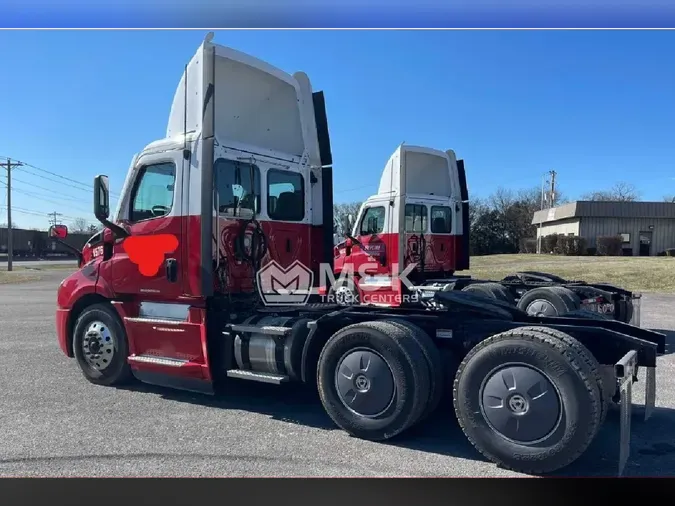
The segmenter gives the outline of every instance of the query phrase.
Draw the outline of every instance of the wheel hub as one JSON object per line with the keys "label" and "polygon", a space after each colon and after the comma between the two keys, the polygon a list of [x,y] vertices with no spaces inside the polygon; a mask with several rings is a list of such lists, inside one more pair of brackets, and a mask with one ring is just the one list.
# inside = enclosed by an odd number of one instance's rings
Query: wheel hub
{"label": "wheel hub", "polygon": [[529,406],[526,399],[522,396],[518,394],[515,394],[509,397],[508,404],[507,404],[509,409],[515,414],[523,414],[527,412]]}
{"label": "wheel hub", "polygon": [[335,291],[335,300],[338,305],[351,305],[355,303],[357,298],[352,290],[347,286],[343,286],[338,287]]}
{"label": "wheel hub", "polygon": [[99,370],[103,370],[109,366],[114,356],[114,341],[111,333],[106,324],[96,321],[90,324],[87,329],[82,344],[82,350],[85,361],[93,368]]}
{"label": "wheel hub", "polygon": [[386,410],[393,400],[395,391],[393,373],[384,359],[374,351],[362,349],[349,351],[340,360],[336,369],[335,382],[338,395],[343,404],[351,411],[361,416],[368,417],[373,417],[377,416]]}
{"label": "wheel hub", "polygon": [[529,304],[526,311],[529,315],[538,317],[543,316],[557,316],[558,312],[551,302],[542,299],[538,299]]}
{"label": "wheel hub", "polygon": [[480,396],[481,409],[487,422],[496,432],[509,439],[519,442],[532,442],[540,440],[555,430],[560,419],[561,409],[560,399],[556,389],[544,373],[534,368],[524,365],[514,365],[505,367],[489,375],[484,383]]}
{"label": "wheel hub", "polygon": [[369,379],[364,375],[360,374],[355,378],[354,383],[354,385],[359,391],[360,392],[364,393],[368,391],[370,387],[370,383]]}

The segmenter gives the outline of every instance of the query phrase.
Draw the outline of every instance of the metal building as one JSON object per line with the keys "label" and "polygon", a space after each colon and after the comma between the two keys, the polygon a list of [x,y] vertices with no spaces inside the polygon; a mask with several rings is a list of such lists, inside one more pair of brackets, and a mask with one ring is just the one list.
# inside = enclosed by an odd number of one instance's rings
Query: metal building
{"label": "metal building", "polygon": [[575,235],[586,239],[588,248],[595,248],[597,236],[621,235],[624,239],[623,254],[630,256],[654,256],[669,248],[675,248],[675,203],[659,202],[621,202],[577,201],[557,207],[534,212],[532,224],[537,226],[537,237],[544,236],[555,234]]}

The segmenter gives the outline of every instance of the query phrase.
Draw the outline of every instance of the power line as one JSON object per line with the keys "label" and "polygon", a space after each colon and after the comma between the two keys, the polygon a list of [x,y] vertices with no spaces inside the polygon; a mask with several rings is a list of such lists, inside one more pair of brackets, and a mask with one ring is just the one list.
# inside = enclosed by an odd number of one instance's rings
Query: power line
{"label": "power line", "polygon": [[358,190],[366,188],[371,187],[371,185],[363,185],[361,186],[348,189],[335,191],[334,193],[343,193]]}
{"label": "power line", "polygon": [[[46,213],[38,211],[31,209],[21,208],[16,206],[12,206],[12,212],[18,212],[21,214],[27,214],[25,215],[44,217]],[[75,220],[82,217],[78,217],[67,215],[62,214],[61,216],[66,219],[71,220]],[[8,207],[5,205],[1,205],[0,208],[5,209]]]}
{"label": "power line", "polygon": [[[29,185],[33,188],[35,188],[46,191],[51,193],[55,192],[53,188],[46,188],[35,184],[31,182],[26,181],[13,177],[12,180],[13,183],[20,182],[20,183]],[[66,198],[73,201],[82,202],[84,198],[58,192],[62,198]]]}
{"label": "power line", "polygon": [[[89,213],[92,211],[81,208],[75,207],[71,204],[65,204],[61,202],[57,202],[49,199],[43,196],[44,195],[37,194],[33,192],[29,192],[25,190],[15,188],[11,191],[26,195],[30,197],[41,199],[42,201],[57,205],[66,205],[79,211]],[[1,180],[0,183],[7,187],[9,192],[9,186]]]}
{"label": "power line", "polygon": [[[30,168],[55,177],[73,184],[84,186],[86,188],[76,188],[79,189],[85,189],[89,191],[93,190],[93,185],[86,184],[71,178],[56,173],[36,166],[25,162],[19,162],[24,166],[24,171],[28,173],[32,172],[26,170],[25,167],[29,167]],[[110,196],[117,195],[112,192],[110,192]],[[0,155],[0,159],[1,158],[9,159],[8,158]]]}

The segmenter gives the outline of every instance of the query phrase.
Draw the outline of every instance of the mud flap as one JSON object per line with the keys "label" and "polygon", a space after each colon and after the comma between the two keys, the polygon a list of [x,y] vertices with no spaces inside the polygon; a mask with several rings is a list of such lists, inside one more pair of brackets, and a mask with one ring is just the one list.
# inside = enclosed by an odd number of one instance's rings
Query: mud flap
{"label": "mud flap", "polygon": [[618,476],[622,476],[630,453],[631,433],[632,399],[632,389],[633,379],[637,365],[637,352],[633,350],[625,355],[622,359],[615,364],[615,369],[620,396],[620,442],[619,463]]}

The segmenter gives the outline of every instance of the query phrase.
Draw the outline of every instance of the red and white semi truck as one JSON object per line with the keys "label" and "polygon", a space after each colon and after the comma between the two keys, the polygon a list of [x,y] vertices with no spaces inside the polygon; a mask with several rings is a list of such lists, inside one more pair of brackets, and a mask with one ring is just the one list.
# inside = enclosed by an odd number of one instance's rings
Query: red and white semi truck
{"label": "red and white semi truck", "polygon": [[[289,74],[250,56],[213,43],[209,34],[186,67],[171,108],[166,138],[147,145],[131,162],[115,215],[110,219],[108,177],[97,176],[94,187],[94,212],[105,228],[88,243],[80,268],[62,281],[57,292],[56,331],[62,352],[76,361],[86,379],[95,384],[110,386],[136,381],[207,393],[227,391],[229,383],[244,380],[272,383],[299,382],[316,388],[322,405],[335,424],[360,439],[379,440],[391,439],[432,414],[441,402],[452,402],[464,434],[480,452],[501,465],[523,472],[542,473],[564,468],[584,452],[600,429],[612,398],[618,398],[625,415],[630,414],[629,392],[638,368],[646,371],[648,412],[653,404],[657,354],[664,352],[665,336],[617,321],[533,316],[509,305],[461,292],[435,292],[432,302],[404,308],[329,305],[283,300],[290,292],[278,290],[283,302],[271,303],[260,286],[269,266],[300,268],[306,274],[333,260],[332,165],[323,93],[313,91],[304,73]],[[57,225],[52,233],[65,239],[68,229]]]}
{"label": "red and white semi truck", "polygon": [[[330,290],[331,300],[341,305],[359,303],[394,306],[403,305],[417,297],[428,297],[438,290],[461,290],[510,303],[532,315],[554,315],[575,314],[580,310],[640,326],[640,295],[607,283],[589,283],[582,281],[569,281],[548,273],[518,272],[497,281],[474,279],[456,273],[470,268],[469,237],[470,232],[467,181],[464,163],[452,150],[442,151],[424,147],[403,144],[391,155],[382,172],[378,192],[363,203],[355,220],[341,225],[350,232],[345,240],[336,245],[334,262],[335,280]],[[410,283],[399,282],[403,272]]]}

